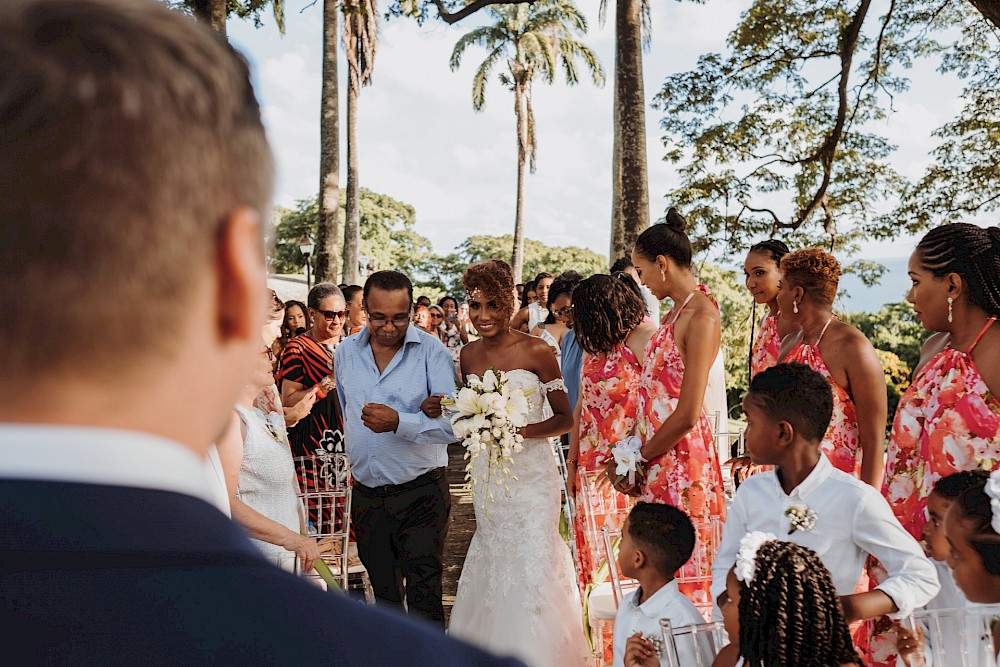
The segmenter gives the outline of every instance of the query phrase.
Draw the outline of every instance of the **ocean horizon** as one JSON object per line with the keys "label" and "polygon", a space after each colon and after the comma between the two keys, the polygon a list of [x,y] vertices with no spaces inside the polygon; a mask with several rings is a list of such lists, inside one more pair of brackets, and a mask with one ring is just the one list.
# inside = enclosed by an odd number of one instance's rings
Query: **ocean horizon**
{"label": "ocean horizon", "polygon": [[885,304],[905,301],[906,295],[910,287],[910,283],[907,273],[908,257],[894,257],[890,258],[872,258],[871,261],[881,264],[887,269],[876,284],[867,287],[855,274],[845,274],[841,279],[837,299],[834,305],[835,309],[852,312],[860,311],[874,313],[879,311]]}

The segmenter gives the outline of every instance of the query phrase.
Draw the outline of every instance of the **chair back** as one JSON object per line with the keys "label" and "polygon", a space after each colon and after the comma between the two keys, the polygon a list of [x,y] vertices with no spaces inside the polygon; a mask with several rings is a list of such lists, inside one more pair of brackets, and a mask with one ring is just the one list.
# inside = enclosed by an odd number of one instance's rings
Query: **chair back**
{"label": "chair back", "polygon": [[591,580],[600,580],[599,572],[606,561],[608,550],[604,547],[602,529],[607,527],[614,543],[619,538],[624,523],[636,500],[611,488],[598,488],[597,479],[603,475],[603,471],[584,471],[579,474],[580,488],[579,492],[584,508],[576,508],[579,515],[583,517],[584,544],[591,547],[592,562]]}
{"label": "chair back", "polygon": [[924,636],[923,649],[925,660],[928,664],[956,667],[996,667],[997,662],[992,629],[1000,618],[1000,605],[976,605],[962,608],[917,611],[907,617],[903,624],[910,630],[916,632],[918,627]]}
{"label": "chair back", "polygon": [[667,667],[710,667],[721,649],[728,643],[728,637],[721,622],[712,622],[696,625],[674,626],[669,619],[661,619],[660,623],[663,643],[661,654],[666,658]]}
{"label": "chair back", "polygon": [[350,464],[345,453],[323,453],[315,456],[299,457],[294,458],[301,486],[300,497],[304,504],[309,519],[310,535],[319,538],[324,560],[334,573],[342,579],[342,588],[346,591],[348,584],[348,567],[352,490],[350,483]]}

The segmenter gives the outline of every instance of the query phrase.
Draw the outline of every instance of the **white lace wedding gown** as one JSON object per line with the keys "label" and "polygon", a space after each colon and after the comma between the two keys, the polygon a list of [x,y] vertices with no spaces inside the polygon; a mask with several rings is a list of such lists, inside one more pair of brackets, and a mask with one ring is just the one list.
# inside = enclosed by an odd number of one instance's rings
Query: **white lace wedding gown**
{"label": "white lace wedding gown", "polygon": [[[570,552],[558,532],[561,481],[551,446],[547,439],[526,440],[522,451],[514,456],[511,471],[517,479],[507,480],[507,491],[494,487],[493,500],[487,499],[484,488],[474,486],[473,495],[477,527],[467,555],[451,617],[449,634],[501,655],[513,655],[532,667],[579,667],[591,661],[582,626],[582,612]],[[544,385],[533,372],[524,370],[509,371],[510,382],[535,390],[528,398],[530,423],[542,422],[550,413],[545,396],[547,391],[564,388],[561,379]]]}

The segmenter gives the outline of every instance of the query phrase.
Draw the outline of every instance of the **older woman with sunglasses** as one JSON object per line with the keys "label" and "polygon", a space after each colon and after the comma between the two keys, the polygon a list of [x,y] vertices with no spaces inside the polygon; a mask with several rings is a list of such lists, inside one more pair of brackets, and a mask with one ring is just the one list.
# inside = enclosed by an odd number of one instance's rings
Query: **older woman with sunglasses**
{"label": "older woman with sunglasses", "polygon": [[317,450],[343,451],[342,417],[333,373],[334,349],[339,342],[348,315],[346,302],[340,289],[331,283],[319,283],[310,290],[307,303],[312,326],[303,334],[288,342],[282,354],[280,375],[281,400],[284,405],[295,405],[309,392],[315,392],[317,399],[309,415],[289,430],[289,441],[293,457],[314,456]]}

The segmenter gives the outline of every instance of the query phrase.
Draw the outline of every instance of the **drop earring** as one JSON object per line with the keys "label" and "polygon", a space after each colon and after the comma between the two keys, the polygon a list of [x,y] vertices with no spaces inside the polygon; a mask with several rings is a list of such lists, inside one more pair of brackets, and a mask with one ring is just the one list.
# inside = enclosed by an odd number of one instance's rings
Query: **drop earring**
{"label": "drop earring", "polygon": [[953,322],[953,297],[949,296],[947,299],[948,307],[948,322],[951,323]]}
{"label": "drop earring", "polygon": [[799,312],[797,304],[797,301],[793,301],[793,313],[797,313],[796,314]]}
{"label": "drop earring", "polygon": [[660,271],[661,277],[661,282],[665,282],[665,270],[661,269]]}

